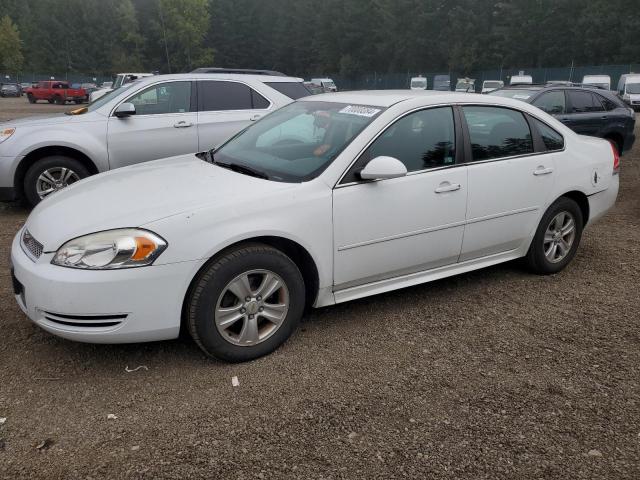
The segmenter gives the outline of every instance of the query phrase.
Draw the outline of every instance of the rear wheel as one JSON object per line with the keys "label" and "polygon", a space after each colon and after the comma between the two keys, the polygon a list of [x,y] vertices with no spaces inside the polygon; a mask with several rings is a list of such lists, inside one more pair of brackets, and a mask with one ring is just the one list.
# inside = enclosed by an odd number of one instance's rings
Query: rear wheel
{"label": "rear wheel", "polygon": [[207,355],[231,362],[248,361],[270,353],[286,341],[299,323],[304,309],[305,299],[304,280],[295,263],[280,250],[261,244],[251,244],[231,251],[213,262],[196,279],[187,303],[187,316],[189,332],[195,341]]}
{"label": "rear wheel", "polygon": [[36,103],[36,100],[34,96],[30,94],[29,93],[28,98],[29,103],[33,104]]}
{"label": "rear wheel", "polygon": [[573,199],[562,197],[549,207],[542,218],[526,257],[526,261],[530,269],[536,273],[543,274],[551,274],[559,272],[569,264],[575,255],[580,242],[583,229],[583,217],[579,206]]}
{"label": "rear wheel", "polygon": [[66,187],[90,175],[89,171],[82,163],[75,159],[63,156],[51,156],[39,160],[30,167],[25,175],[24,184],[24,191],[27,202],[34,206],[49,195]]}
{"label": "rear wheel", "polygon": [[65,104],[65,100],[60,96],[56,96],[55,98],[54,96],[54,103],[58,105],[63,105]]}

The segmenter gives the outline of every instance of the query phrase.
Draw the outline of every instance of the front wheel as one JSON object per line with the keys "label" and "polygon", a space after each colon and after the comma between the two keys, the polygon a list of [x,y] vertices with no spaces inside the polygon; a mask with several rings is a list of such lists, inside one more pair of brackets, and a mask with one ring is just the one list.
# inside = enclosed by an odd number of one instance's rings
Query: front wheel
{"label": "front wheel", "polygon": [[542,218],[525,259],[528,266],[533,272],[540,274],[551,274],[559,272],[569,264],[575,255],[580,242],[583,229],[583,217],[579,205],[573,200],[566,197],[561,197],[549,207]]}
{"label": "front wheel", "polygon": [[36,100],[34,96],[32,95],[28,95],[28,99],[29,103],[34,104],[36,103]]}
{"label": "front wheel", "polygon": [[89,171],[82,163],[75,159],[63,156],[53,156],[40,159],[27,170],[24,181],[24,191],[27,202],[34,206],[52,193],[56,192],[90,175]]}
{"label": "front wheel", "polygon": [[189,331],[193,339],[207,355],[231,362],[241,362],[251,360],[270,353],[286,341],[295,329],[301,319],[305,302],[304,280],[295,263],[281,251],[266,245],[252,244],[233,250],[213,261],[196,279],[187,303],[187,318]]}
{"label": "front wheel", "polygon": [[58,105],[63,105],[65,104],[65,100],[61,97],[60,96],[56,96],[54,99],[54,103]]}

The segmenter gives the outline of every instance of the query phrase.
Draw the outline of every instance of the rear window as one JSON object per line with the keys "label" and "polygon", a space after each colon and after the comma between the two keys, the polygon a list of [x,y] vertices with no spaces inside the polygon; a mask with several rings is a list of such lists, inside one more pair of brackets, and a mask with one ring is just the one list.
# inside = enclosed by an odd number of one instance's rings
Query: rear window
{"label": "rear window", "polygon": [[269,101],[263,97],[258,93],[243,83],[226,81],[199,81],[198,92],[199,111],[214,111],[260,109],[265,109],[269,107]]}
{"label": "rear window", "polygon": [[282,94],[294,100],[311,95],[312,93],[306,88],[302,82],[265,82],[265,84]]}

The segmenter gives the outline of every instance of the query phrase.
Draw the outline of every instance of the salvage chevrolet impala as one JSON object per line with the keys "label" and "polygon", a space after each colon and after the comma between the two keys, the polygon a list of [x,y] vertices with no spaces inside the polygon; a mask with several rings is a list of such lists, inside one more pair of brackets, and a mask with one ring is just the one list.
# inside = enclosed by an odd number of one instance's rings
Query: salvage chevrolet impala
{"label": "salvage chevrolet impala", "polygon": [[581,136],[537,108],[513,99],[445,92],[405,91],[327,93],[301,99],[261,119],[215,150],[131,166],[84,179],[46,198],[36,207],[14,239],[11,256],[16,300],[28,317],[46,331],[73,340],[101,343],[140,342],[175,338],[185,328],[207,354],[229,361],[246,361],[273,351],[293,333],[306,307],[321,307],[454,275],[522,257],[532,271],[541,274],[559,273],[574,258],[584,228],[601,218],[615,203],[619,183],[617,150],[606,140]]}

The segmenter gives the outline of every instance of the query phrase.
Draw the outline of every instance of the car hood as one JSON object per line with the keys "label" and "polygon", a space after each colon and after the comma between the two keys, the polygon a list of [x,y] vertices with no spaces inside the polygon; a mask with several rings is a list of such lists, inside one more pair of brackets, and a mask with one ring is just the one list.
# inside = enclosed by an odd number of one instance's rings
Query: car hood
{"label": "car hood", "polygon": [[114,170],[88,178],[52,195],[37,205],[27,220],[26,227],[34,238],[43,244],[45,252],[57,250],[64,242],[82,235],[104,230],[127,227],[137,227],[164,218],[200,208],[214,205],[223,208],[234,208],[249,196],[252,202],[260,203],[260,198],[287,189],[293,188],[296,184],[269,181],[231,171],[208,163],[192,154],[154,161]]}
{"label": "car hood", "polygon": [[[5,123],[9,123],[13,127],[22,127],[68,123],[95,120],[96,118],[96,112],[90,112],[80,115],[67,115],[64,113],[51,114],[27,117],[25,118],[9,120],[5,121]],[[74,109],[71,106],[69,110]]]}

